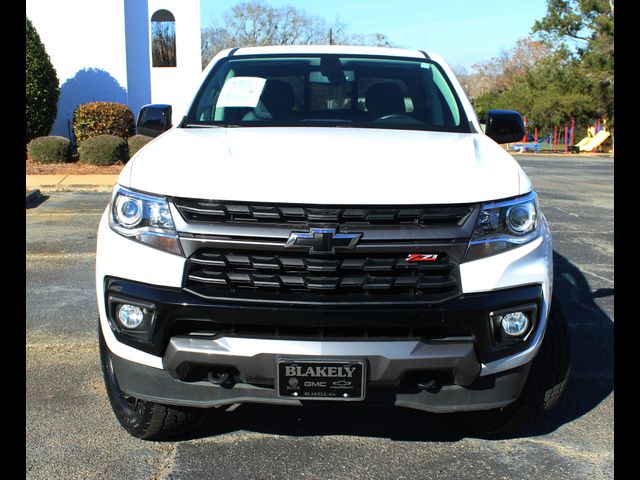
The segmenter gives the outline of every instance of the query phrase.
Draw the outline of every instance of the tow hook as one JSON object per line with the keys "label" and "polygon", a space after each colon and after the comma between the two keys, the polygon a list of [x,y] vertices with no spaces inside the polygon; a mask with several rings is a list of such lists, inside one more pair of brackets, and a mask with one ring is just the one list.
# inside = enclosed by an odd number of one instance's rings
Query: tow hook
{"label": "tow hook", "polygon": [[208,380],[212,383],[218,385],[229,387],[233,386],[233,382],[229,379],[231,379],[230,373],[225,371],[208,371]]}

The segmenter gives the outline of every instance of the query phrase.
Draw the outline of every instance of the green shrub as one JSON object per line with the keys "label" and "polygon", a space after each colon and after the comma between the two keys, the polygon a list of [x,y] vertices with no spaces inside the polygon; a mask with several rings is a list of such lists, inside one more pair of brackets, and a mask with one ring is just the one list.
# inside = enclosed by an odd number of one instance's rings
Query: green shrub
{"label": "green shrub", "polygon": [[124,163],[128,160],[128,150],[126,141],[119,137],[111,135],[98,135],[87,139],[81,142],[78,148],[79,160],[82,163],[97,165],[112,165],[119,162]]}
{"label": "green shrub", "polygon": [[100,135],[112,135],[126,139],[135,134],[135,126],[133,113],[127,106],[119,103],[111,102],[93,102],[79,105],[74,112],[73,119],[73,130],[76,142],[79,144],[86,139]]}
{"label": "green shrub", "polygon": [[36,137],[48,135],[57,115],[57,105],[59,94],[59,82],[54,68],[37,32],[28,18],[26,20],[26,144]]}
{"label": "green shrub", "polygon": [[68,162],[70,158],[71,148],[70,140],[64,137],[56,136],[45,136],[43,137],[38,137],[30,141],[27,147],[29,158],[38,163],[44,164],[55,163],[63,163]]}
{"label": "green shrub", "polygon": [[149,136],[143,135],[134,135],[127,140],[129,149],[129,154],[130,158],[134,156],[135,153],[141,148],[152,140],[154,138]]}

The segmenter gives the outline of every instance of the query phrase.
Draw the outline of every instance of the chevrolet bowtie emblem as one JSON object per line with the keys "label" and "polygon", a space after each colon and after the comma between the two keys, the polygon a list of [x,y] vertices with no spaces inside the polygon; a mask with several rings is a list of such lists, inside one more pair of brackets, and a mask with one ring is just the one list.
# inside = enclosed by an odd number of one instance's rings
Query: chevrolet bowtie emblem
{"label": "chevrolet bowtie emblem", "polygon": [[336,248],[346,248],[344,249],[354,248],[362,235],[361,233],[349,234],[336,233],[335,229],[311,228],[309,232],[292,232],[286,242],[285,247],[292,247],[309,248],[311,253],[334,253]]}

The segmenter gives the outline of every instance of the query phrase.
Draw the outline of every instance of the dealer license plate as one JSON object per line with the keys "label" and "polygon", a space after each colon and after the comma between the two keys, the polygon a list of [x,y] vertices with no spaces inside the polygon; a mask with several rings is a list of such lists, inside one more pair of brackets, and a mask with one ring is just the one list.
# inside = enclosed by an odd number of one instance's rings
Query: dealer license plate
{"label": "dealer license plate", "polygon": [[365,399],[365,388],[366,370],[364,361],[301,360],[279,359],[277,366],[277,385],[279,397],[294,398],[303,400],[332,400],[351,401]]}

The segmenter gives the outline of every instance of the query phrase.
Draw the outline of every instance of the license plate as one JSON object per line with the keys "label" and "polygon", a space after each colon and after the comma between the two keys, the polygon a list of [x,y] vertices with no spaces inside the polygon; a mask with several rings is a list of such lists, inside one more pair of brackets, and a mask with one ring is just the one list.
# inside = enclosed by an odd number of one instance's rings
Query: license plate
{"label": "license plate", "polygon": [[280,359],[277,365],[277,377],[276,381],[279,397],[292,398],[304,400],[328,400],[351,401],[364,399],[366,374],[364,361],[301,360]]}

